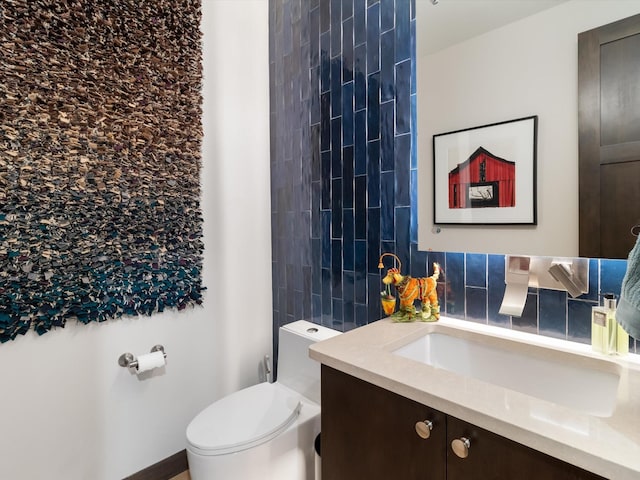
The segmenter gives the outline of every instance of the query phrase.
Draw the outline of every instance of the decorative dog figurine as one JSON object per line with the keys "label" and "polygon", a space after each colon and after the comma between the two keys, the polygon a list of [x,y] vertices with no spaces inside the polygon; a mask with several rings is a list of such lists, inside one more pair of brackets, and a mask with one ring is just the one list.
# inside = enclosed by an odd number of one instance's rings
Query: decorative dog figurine
{"label": "decorative dog figurine", "polygon": [[421,307],[420,316],[423,321],[437,321],[440,317],[440,309],[438,300],[436,287],[440,272],[440,267],[438,263],[433,263],[433,275],[429,277],[413,278],[410,276],[403,276],[398,268],[392,268],[388,270],[386,275],[381,281],[386,285],[392,284],[396,289],[399,295],[400,301],[400,306],[399,311],[393,314],[392,318],[397,321],[412,321],[416,314],[416,309],[414,305],[415,300],[419,299],[421,303]]}

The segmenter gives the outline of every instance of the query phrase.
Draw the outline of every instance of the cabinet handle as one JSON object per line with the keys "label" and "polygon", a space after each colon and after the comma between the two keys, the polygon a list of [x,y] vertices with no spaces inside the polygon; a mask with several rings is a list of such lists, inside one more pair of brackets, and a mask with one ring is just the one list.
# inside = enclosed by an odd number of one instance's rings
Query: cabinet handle
{"label": "cabinet handle", "polygon": [[416,422],[415,427],[416,432],[418,436],[424,439],[428,439],[430,437],[433,427],[433,423],[429,420],[420,421]]}
{"label": "cabinet handle", "polygon": [[454,439],[451,443],[451,447],[453,451],[459,458],[465,458],[469,455],[470,441],[467,437],[462,437],[458,439]]}

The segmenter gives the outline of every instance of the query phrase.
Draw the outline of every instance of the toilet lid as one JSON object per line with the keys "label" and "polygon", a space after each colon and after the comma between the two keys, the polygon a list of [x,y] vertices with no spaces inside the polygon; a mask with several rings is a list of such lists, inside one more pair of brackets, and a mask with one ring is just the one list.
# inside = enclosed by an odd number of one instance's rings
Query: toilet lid
{"label": "toilet lid", "polygon": [[244,450],[268,441],[287,428],[298,417],[301,407],[300,399],[293,393],[275,384],[265,382],[244,389],[227,396],[213,403],[194,418],[187,428],[187,440],[193,450],[204,455],[220,455]]}

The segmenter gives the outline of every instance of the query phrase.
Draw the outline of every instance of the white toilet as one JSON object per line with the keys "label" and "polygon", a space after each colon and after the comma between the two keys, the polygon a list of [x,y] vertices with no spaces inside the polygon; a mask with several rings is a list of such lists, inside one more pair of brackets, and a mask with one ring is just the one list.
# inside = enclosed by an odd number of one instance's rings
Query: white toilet
{"label": "white toilet", "polygon": [[340,332],[301,320],[279,328],[278,382],[272,383],[265,382],[241,390],[216,401],[196,416],[187,427],[187,454],[191,480],[313,480],[315,474],[314,463],[314,440],[320,430],[320,365],[308,357],[309,344],[335,336]]}

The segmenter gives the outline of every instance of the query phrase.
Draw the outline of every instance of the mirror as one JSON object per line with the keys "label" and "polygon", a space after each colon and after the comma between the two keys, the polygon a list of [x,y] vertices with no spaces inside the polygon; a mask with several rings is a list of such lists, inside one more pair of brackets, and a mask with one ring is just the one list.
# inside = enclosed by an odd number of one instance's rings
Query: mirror
{"label": "mirror", "polygon": [[[572,257],[578,256],[578,165],[577,34],[640,12],[640,0],[440,0],[434,5],[431,0],[416,0],[417,41],[418,201],[419,250],[423,250]],[[518,119],[538,115],[537,152],[537,225],[435,225],[433,219],[433,135]],[[485,24],[484,17],[492,21]]]}

